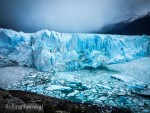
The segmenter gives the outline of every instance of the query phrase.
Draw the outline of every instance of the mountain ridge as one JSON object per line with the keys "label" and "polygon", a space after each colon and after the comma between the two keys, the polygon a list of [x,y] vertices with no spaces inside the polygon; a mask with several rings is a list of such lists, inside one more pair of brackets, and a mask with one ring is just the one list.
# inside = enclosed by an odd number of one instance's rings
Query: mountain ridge
{"label": "mountain ridge", "polygon": [[97,32],[97,33],[110,34],[128,35],[150,35],[150,12],[147,13],[134,18],[129,18],[128,20],[122,21],[112,24],[104,26],[102,29]]}

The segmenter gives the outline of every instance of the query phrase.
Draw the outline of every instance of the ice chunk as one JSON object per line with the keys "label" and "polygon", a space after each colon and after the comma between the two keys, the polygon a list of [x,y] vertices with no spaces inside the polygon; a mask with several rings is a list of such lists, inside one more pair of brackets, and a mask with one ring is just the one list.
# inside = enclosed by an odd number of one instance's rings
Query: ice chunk
{"label": "ice chunk", "polygon": [[59,85],[52,85],[47,88],[45,89],[48,90],[64,90],[67,89],[65,90],[70,89],[68,90],[72,89],[70,87],[66,87]]}
{"label": "ice chunk", "polygon": [[67,97],[74,96],[80,91],[76,90],[74,92],[70,93],[66,96],[69,96]]}
{"label": "ice chunk", "polygon": [[99,98],[99,100],[104,101],[108,98],[103,96]]}
{"label": "ice chunk", "polygon": [[132,77],[120,75],[121,74],[114,74],[110,76],[119,80],[121,80],[125,82],[130,82],[135,80],[132,78]]}
{"label": "ice chunk", "polygon": [[105,85],[99,84],[97,84],[98,87],[108,89],[109,89],[110,91],[111,87]]}

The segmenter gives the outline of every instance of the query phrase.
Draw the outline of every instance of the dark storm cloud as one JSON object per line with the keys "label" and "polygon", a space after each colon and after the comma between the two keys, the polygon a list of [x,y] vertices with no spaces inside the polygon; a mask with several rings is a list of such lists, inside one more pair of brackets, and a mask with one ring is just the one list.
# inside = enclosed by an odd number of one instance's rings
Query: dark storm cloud
{"label": "dark storm cloud", "polygon": [[61,32],[90,32],[95,31],[107,24],[113,23],[122,20],[132,17],[136,15],[140,15],[146,12],[150,11],[150,0],[0,0],[0,27],[9,28],[17,30],[21,30],[27,32],[34,32],[38,30],[45,29],[53,30]]}

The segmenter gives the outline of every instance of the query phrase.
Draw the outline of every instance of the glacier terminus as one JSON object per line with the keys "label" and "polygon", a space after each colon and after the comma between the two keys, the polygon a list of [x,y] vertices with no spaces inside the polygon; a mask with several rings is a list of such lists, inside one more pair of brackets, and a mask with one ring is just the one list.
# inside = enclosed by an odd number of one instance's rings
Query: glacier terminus
{"label": "glacier terminus", "polygon": [[150,55],[150,36],[145,35],[139,36],[130,36],[102,34],[90,34],[64,33],[60,33],[52,31],[45,30],[39,31],[35,33],[28,33],[18,32],[11,30],[4,29],[0,29],[0,55],[1,59],[5,59],[2,63],[5,61],[5,64],[16,63],[14,64],[22,66],[33,67],[37,69],[37,70],[44,71],[48,72],[52,70],[59,71],[69,71],[78,70],[86,68],[95,68],[106,65],[126,62],[143,57]]}

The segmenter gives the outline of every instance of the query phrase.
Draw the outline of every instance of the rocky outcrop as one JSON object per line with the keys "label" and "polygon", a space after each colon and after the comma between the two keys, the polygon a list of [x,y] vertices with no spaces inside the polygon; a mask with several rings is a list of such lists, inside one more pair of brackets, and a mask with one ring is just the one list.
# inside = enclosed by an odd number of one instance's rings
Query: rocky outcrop
{"label": "rocky outcrop", "polygon": [[54,98],[46,96],[33,93],[16,90],[12,90],[8,91],[0,89],[0,113],[130,113],[130,111],[126,109],[122,109],[114,107],[101,105],[102,106],[93,105],[82,103],[77,103],[65,100],[59,99]]}

